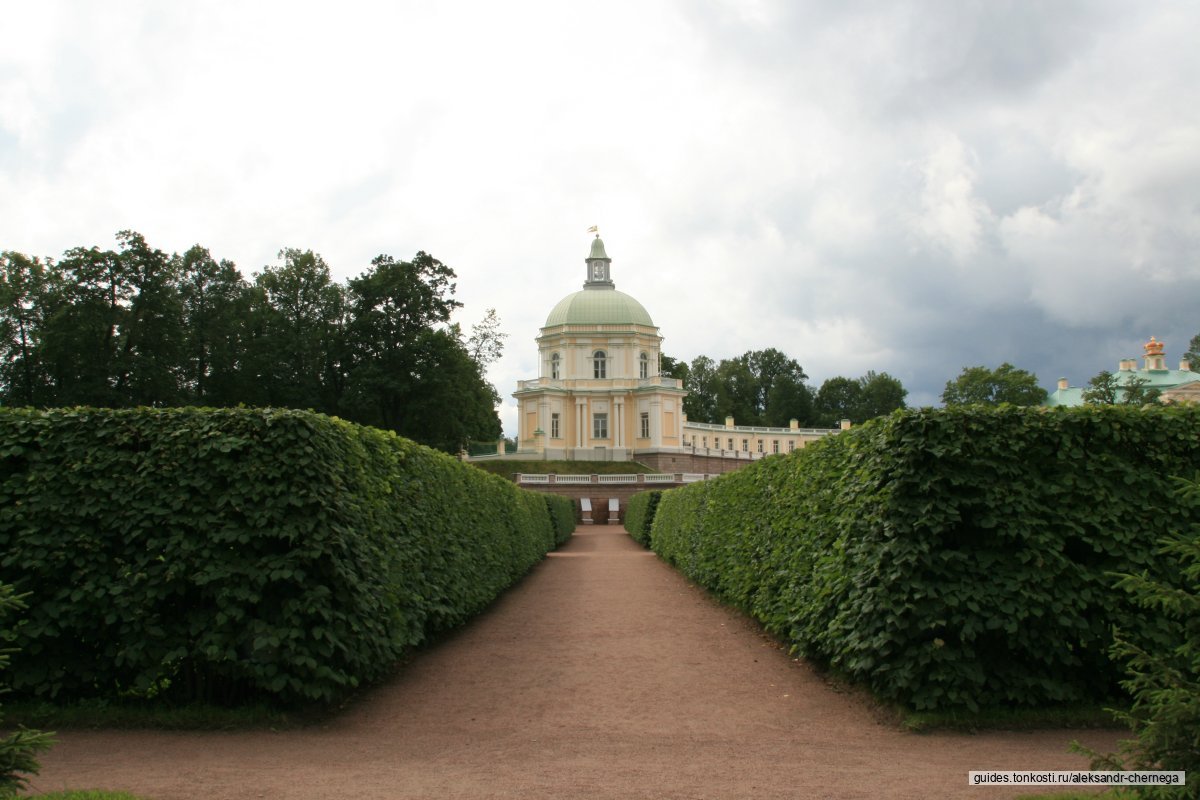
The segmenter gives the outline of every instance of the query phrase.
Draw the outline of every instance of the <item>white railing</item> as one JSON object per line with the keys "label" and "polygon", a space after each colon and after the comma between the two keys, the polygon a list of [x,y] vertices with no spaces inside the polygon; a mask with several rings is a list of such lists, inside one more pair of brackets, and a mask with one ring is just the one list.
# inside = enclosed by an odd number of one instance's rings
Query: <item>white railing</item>
{"label": "white railing", "polygon": [[675,474],[644,474],[643,479],[645,483],[672,483],[676,482]]}
{"label": "white railing", "polygon": [[517,482],[522,483],[549,484],[549,474],[529,474],[519,473],[517,476]]}
{"label": "white railing", "polygon": [[555,482],[558,484],[587,484],[592,483],[592,475],[581,475],[557,474]]}
{"label": "white railing", "polygon": [[684,473],[681,477],[683,483],[692,483],[706,480],[710,477],[706,474],[688,473]]}
{"label": "white railing", "polygon": [[630,484],[637,483],[638,479],[636,474],[601,474],[597,476],[598,482],[602,484]]}

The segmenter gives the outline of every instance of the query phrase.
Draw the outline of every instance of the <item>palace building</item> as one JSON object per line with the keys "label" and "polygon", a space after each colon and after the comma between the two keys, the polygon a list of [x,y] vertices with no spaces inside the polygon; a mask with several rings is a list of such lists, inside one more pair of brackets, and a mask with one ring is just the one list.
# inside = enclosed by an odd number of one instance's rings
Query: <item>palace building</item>
{"label": "palace building", "polygon": [[680,380],[659,374],[662,336],[645,307],[633,297],[614,288],[612,262],[598,233],[585,260],[585,279],[582,289],[566,296],[553,307],[537,337],[540,370],[538,378],[520,381],[513,395],[518,405],[518,452],[527,458],[616,461],[637,460],[665,470],[724,471],[709,460],[749,461],[767,455],[791,451],[833,431],[799,428],[795,421],[790,428],[738,427],[730,417],[723,424],[689,423],[682,408],[686,392]]}
{"label": "palace building", "polygon": [[[1200,402],[1200,374],[1194,370],[1187,360],[1180,360],[1179,369],[1168,369],[1165,360],[1165,345],[1153,337],[1143,346],[1144,356],[1143,366],[1139,369],[1134,358],[1126,358],[1118,361],[1118,370],[1114,375],[1119,388],[1129,384],[1130,380],[1139,379],[1147,389],[1159,390],[1159,402],[1167,403],[1188,402]],[[1060,378],[1056,389],[1047,399],[1046,406],[1077,406],[1084,404],[1083,395],[1086,387],[1071,387],[1066,378]],[[1123,400],[1124,389],[1117,388],[1117,401]]]}

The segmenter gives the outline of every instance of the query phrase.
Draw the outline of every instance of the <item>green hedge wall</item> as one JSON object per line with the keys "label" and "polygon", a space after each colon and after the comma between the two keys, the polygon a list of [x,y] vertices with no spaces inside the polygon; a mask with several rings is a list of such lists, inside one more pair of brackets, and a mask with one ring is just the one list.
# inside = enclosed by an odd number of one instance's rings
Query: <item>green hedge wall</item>
{"label": "green hedge wall", "polygon": [[1085,407],[1074,409],[977,408],[904,411],[821,441],[789,457],[770,458],[722,478],[665,492],[653,523],[653,548],[695,580],[749,612],[803,653],[863,681],[882,697],[922,709],[1088,702],[1112,695],[1120,673],[1107,657],[1113,624],[1138,633],[1149,646],[1164,640],[1161,622],[1112,589],[1112,571],[1169,574],[1175,565],[1155,556],[1156,542],[1198,513],[1172,499],[1168,476],[1194,473],[1200,466],[1200,408]]}
{"label": "green hedge wall", "polygon": [[568,540],[576,527],[575,511],[572,499],[550,494],[541,494],[551,518],[555,536],[555,545],[560,546]]}
{"label": "green hedge wall", "polygon": [[387,671],[404,650],[478,612],[565,537],[544,498],[392,434],[308,412],[239,409],[0,410],[0,580],[30,594],[27,621],[19,630],[10,678],[20,695],[63,698],[161,693],[177,699],[229,703],[267,697],[283,702],[330,699]]}
{"label": "green hedge wall", "polygon": [[659,501],[663,493],[663,490],[649,490],[633,495],[628,502],[625,519],[625,527],[634,540],[647,547],[651,544],[650,540],[651,528]]}

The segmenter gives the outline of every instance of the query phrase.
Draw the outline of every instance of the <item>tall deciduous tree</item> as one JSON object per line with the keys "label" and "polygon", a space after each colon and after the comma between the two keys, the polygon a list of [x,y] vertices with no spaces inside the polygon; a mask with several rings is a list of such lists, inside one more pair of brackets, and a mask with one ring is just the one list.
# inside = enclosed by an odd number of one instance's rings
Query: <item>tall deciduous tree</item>
{"label": "tall deciduous tree", "polygon": [[707,356],[699,355],[689,364],[685,386],[688,394],[683,403],[684,410],[689,420],[700,422],[718,422],[717,411],[717,390],[718,382],[715,362]]}
{"label": "tall deciduous tree", "polygon": [[44,326],[40,317],[44,311],[48,277],[46,266],[39,259],[12,252],[0,253],[0,389],[0,400],[9,405],[35,405],[44,398],[47,381],[43,368],[40,341]]}
{"label": "tall deciduous tree", "polygon": [[942,395],[942,402],[948,406],[979,404],[986,405],[998,405],[1004,403],[1021,406],[1035,406],[1044,403],[1048,393],[1038,385],[1036,375],[1005,362],[994,370],[981,366],[965,368],[957,378],[947,382]]}
{"label": "tall deciduous tree", "polygon": [[903,386],[900,380],[886,373],[877,373],[869,371],[858,380],[862,390],[859,408],[853,422],[859,423],[875,417],[884,415],[905,407],[905,398],[908,392]]}
{"label": "tall deciduous tree", "polygon": [[207,249],[196,244],[177,259],[183,315],[183,387],[190,402],[216,406],[234,405],[245,400],[248,387],[243,362],[243,351],[249,342],[250,288],[232,262],[215,260]]}
{"label": "tall deciduous tree", "polygon": [[310,408],[338,413],[340,396],[337,357],[339,350],[336,340],[344,308],[342,288],[332,281],[328,267],[322,258],[311,251],[288,248],[279,252],[280,265],[266,268],[256,276],[259,307],[251,311],[260,317],[260,330],[252,345],[254,358],[269,404],[297,408]]}

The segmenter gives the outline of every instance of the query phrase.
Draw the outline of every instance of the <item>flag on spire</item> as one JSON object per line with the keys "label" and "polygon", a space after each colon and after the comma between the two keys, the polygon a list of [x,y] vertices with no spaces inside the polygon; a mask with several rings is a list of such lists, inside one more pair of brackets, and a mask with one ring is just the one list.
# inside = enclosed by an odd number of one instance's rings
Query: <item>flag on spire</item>
{"label": "flag on spire", "polygon": [[598,233],[598,226],[594,225],[590,227],[589,227],[587,232],[589,232]]}

